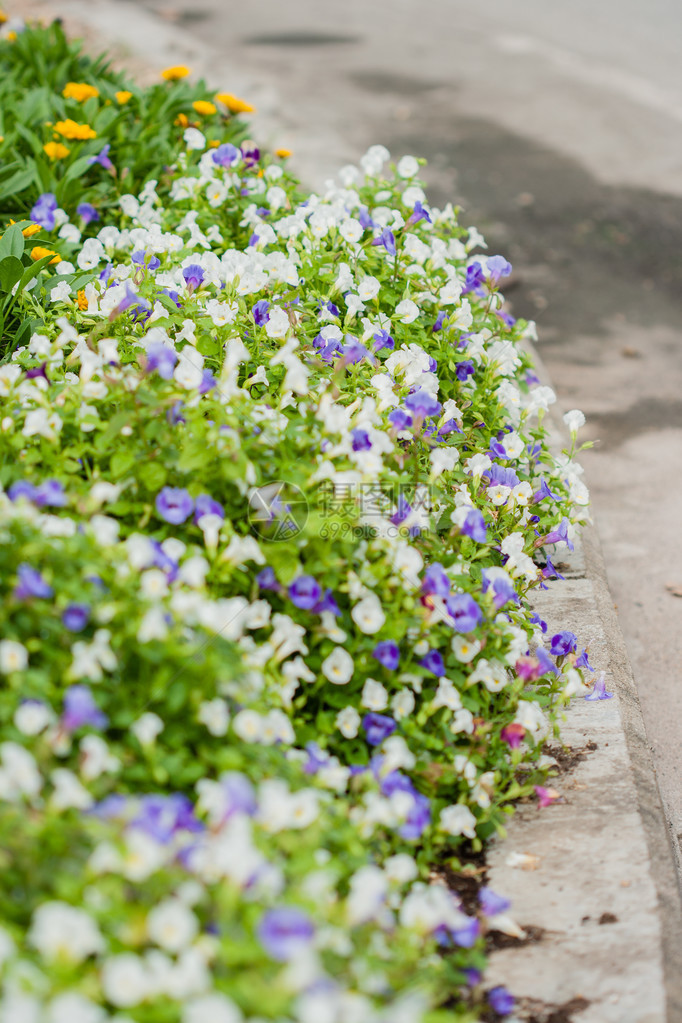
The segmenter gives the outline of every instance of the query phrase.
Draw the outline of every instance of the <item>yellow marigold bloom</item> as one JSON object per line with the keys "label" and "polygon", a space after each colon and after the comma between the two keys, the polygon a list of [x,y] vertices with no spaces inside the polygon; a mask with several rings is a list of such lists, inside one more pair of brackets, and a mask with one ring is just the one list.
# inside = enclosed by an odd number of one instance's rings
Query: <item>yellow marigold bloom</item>
{"label": "yellow marigold bloom", "polygon": [[115,93],[115,97],[118,103],[122,105],[128,102],[132,96],[132,92],[124,90],[120,90]]}
{"label": "yellow marigold bloom", "polygon": [[30,255],[33,260],[37,261],[45,257],[50,256],[54,257],[50,260],[50,264],[54,264],[60,262],[62,257],[50,249],[40,246],[35,246],[31,251]]}
{"label": "yellow marigold bloom", "polygon": [[55,122],[54,131],[68,139],[81,140],[85,140],[94,138],[98,135],[88,124],[80,124],[71,119]]}
{"label": "yellow marigold bloom", "polygon": [[230,93],[221,93],[216,94],[215,99],[226,106],[231,113],[256,113],[256,107]]}
{"label": "yellow marigold bloom", "polygon": [[193,102],[192,106],[197,113],[203,116],[209,116],[217,113],[217,107],[210,101],[198,100]]}
{"label": "yellow marigold bloom", "polygon": [[181,79],[189,75],[190,73],[190,69],[183,65],[175,65],[162,70],[160,74],[162,78],[168,81],[173,81]]}
{"label": "yellow marigold bloom", "polygon": [[77,292],[77,305],[79,309],[83,311],[87,311],[88,307],[88,301],[86,297],[85,291],[86,290],[82,289]]}
{"label": "yellow marigold bloom", "polygon": [[286,148],[279,148],[275,150],[275,155],[281,158],[286,159],[292,155],[292,151]]}
{"label": "yellow marigold bloom", "polygon": [[180,113],[177,117],[174,123],[179,126],[184,127],[189,127],[189,119],[184,113]]}
{"label": "yellow marigold bloom", "polygon": [[95,87],[86,83],[68,82],[63,90],[62,94],[65,98],[74,100],[78,102],[83,102],[90,98],[99,96],[99,90]]}
{"label": "yellow marigold bloom", "polygon": [[43,146],[43,148],[48,157],[53,160],[62,159],[69,155],[70,151],[64,144],[57,142],[49,142]]}
{"label": "yellow marigold bloom", "polygon": [[41,225],[37,224],[32,224],[22,230],[22,233],[25,238],[28,238],[40,232],[41,230]]}

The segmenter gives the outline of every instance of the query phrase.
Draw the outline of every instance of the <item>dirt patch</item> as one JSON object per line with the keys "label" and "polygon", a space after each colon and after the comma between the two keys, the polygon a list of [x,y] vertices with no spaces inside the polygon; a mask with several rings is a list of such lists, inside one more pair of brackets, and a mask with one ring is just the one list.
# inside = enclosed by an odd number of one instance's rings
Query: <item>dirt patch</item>
{"label": "dirt patch", "polygon": [[556,760],[557,764],[556,768],[560,774],[565,774],[571,772],[578,764],[587,759],[589,755],[598,749],[598,743],[591,741],[584,746],[578,749],[566,746],[546,746],[544,752]]}

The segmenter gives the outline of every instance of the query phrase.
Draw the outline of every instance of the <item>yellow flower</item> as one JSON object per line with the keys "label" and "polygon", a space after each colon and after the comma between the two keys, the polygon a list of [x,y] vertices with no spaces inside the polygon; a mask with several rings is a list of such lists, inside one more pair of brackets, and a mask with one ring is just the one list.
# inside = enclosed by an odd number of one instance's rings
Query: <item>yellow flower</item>
{"label": "yellow flower", "polygon": [[90,98],[99,96],[99,90],[95,87],[86,83],[68,82],[62,93],[65,98],[74,100],[78,102],[83,102]]}
{"label": "yellow flower", "polygon": [[256,107],[230,93],[221,93],[216,94],[215,99],[226,106],[231,113],[256,113]]}
{"label": "yellow flower", "polygon": [[54,131],[68,139],[81,140],[85,140],[94,138],[98,135],[88,124],[80,124],[71,119],[65,119],[67,120],[55,122]]}
{"label": "yellow flower", "polygon": [[35,246],[31,251],[30,255],[33,260],[37,261],[45,257],[50,256],[54,257],[50,261],[50,265],[61,262],[61,256],[50,249],[40,246]]}
{"label": "yellow flower", "polygon": [[286,148],[279,148],[275,150],[275,155],[281,158],[286,159],[292,155],[292,151]]}
{"label": "yellow flower", "polygon": [[41,231],[41,225],[37,224],[32,224],[22,230],[22,233],[25,238],[28,238]]}
{"label": "yellow flower", "polygon": [[13,30],[11,30],[7,32],[6,39],[11,42],[16,41],[17,37],[17,32]]}
{"label": "yellow flower", "polygon": [[168,81],[173,81],[181,79],[190,74],[190,69],[183,65],[175,65],[167,68],[161,71],[161,77]]}
{"label": "yellow flower", "polygon": [[49,142],[43,146],[43,148],[48,157],[53,160],[62,159],[69,155],[70,151],[68,147],[58,142]]}
{"label": "yellow flower", "polygon": [[4,11],[0,10],[0,25],[5,23],[8,19],[8,17],[5,13]]}
{"label": "yellow flower", "polygon": [[180,113],[177,117],[174,123],[179,126],[184,127],[189,127],[189,120],[184,113]]}
{"label": "yellow flower", "polygon": [[85,311],[88,309],[88,300],[85,293],[85,289],[82,289],[77,291],[77,305],[80,310]]}
{"label": "yellow flower", "polygon": [[208,141],[208,148],[215,148],[219,147],[220,143],[221,145],[220,140],[216,139],[213,139]]}
{"label": "yellow flower", "polygon": [[132,96],[132,92],[124,90],[120,90],[115,93],[115,97],[118,103],[122,105],[128,102]]}
{"label": "yellow flower", "polygon": [[197,113],[204,116],[209,116],[217,113],[217,107],[210,101],[198,100],[193,102],[192,106]]}

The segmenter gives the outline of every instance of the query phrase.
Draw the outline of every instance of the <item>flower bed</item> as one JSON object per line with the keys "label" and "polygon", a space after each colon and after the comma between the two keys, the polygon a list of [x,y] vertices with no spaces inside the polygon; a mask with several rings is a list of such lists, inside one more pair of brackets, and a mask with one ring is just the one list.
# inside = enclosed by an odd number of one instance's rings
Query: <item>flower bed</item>
{"label": "flower bed", "polygon": [[514,1002],[504,988],[483,994],[484,943],[489,928],[508,927],[507,900],[485,888],[466,910],[447,883],[505,822],[517,798],[549,799],[540,755],[560,701],[583,689],[588,657],[570,631],[549,637],[528,600],[587,514],[587,493],[574,458],[580,413],[568,413],[571,448],[553,455],[542,420],[555,395],[539,384],[521,342],[534,328],[509,316],[499,286],[512,270],[504,257],[480,255],[482,236],[459,225],[455,210],[429,207],[413,156],[397,161],[376,145],[324,195],[308,194],[286,169],[285,157],[260,152],[233,111],[248,106],[225,94],[218,100],[171,68],[163,85],[142,91],[77,54],[56,30],[33,29],[1,45],[0,62],[21,89],[27,55],[44,70],[36,122],[53,115],[80,126],[75,151],[50,156],[48,140],[12,121],[14,160],[33,169],[24,189],[0,169],[7,214],[17,221],[0,238],[0,281],[5,297],[5,361],[0,366],[0,595],[5,623],[0,648],[0,819],[9,840],[0,892],[7,1018],[62,1021],[380,1023],[477,1019],[484,996],[492,1014],[507,1015]]}

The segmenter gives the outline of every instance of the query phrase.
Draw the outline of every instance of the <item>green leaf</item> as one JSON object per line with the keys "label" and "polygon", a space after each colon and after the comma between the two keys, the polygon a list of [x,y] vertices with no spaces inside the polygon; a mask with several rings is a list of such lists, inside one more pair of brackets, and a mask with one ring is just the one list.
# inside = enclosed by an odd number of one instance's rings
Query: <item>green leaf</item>
{"label": "green leaf", "polygon": [[131,469],[136,461],[136,457],[134,451],[117,451],[112,457],[110,465],[111,472],[114,478],[119,478]]}
{"label": "green leaf", "polygon": [[14,255],[9,255],[0,260],[0,289],[6,292],[10,292],[14,285],[20,281],[24,271],[24,267],[20,259]]}
{"label": "green leaf", "polygon": [[166,470],[163,465],[158,462],[148,462],[140,468],[138,475],[142,483],[151,491],[157,492],[165,483],[167,476]]}
{"label": "green leaf", "polygon": [[0,199],[4,199],[8,196],[15,196],[25,190],[31,183],[33,179],[33,166],[18,171],[0,185]]}
{"label": "green leaf", "polygon": [[24,251],[24,239],[21,228],[16,224],[9,227],[4,233],[0,239],[0,260],[8,256],[21,257]]}

